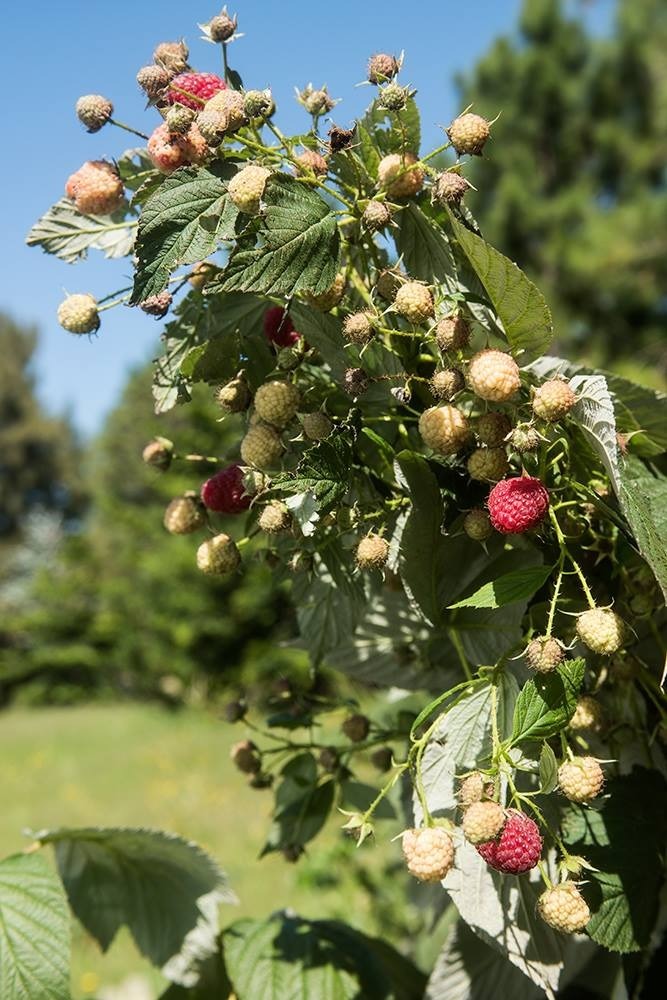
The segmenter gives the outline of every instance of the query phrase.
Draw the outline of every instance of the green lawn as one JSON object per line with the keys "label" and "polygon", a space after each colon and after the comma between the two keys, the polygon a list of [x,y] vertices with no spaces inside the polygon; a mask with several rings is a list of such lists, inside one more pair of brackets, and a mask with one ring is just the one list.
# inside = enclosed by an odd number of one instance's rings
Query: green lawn
{"label": "green lawn", "polygon": [[[21,832],[55,826],[109,825],[152,826],[176,832],[200,843],[219,860],[240,900],[240,905],[229,909],[229,921],[241,916],[261,916],[288,905],[306,916],[348,916],[354,906],[356,925],[368,926],[369,899],[351,884],[344,887],[309,886],[298,866],[292,866],[276,855],[256,860],[267,831],[272,794],[249,789],[228,758],[231,743],[245,735],[243,724],[233,727],[202,712],[188,711],[173,714],[146,706],[90,706],[64,709],[16,710],[3,714],[0,723],[0,786],[3,806],[0,815],[0,857],[19,850],[27,843]],[[73,969],[73,998],[94,996],[101,986],[118,982],[137,969],[150,978],[156,994],[160,980],[136,953],[128,936],[122,934],[105,957],[76,927]],[[341,836],[334,821],[315,845],[314,854],[320,858],[333,849]],[[366,853],[373,865],[397,850],[397,844]]]}

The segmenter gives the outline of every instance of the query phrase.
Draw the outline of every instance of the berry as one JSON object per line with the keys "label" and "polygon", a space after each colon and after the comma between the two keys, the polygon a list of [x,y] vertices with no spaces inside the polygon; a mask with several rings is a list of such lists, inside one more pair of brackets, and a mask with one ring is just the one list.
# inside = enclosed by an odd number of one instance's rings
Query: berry
{"label": "berry", "polygon": [[306,150],[298,155],[295,160],[297,171],[302,174],[313,173],[317,176],[322,177],[328,173],[328,165],[326,159],[319,153],[313,150]]}
{"label": "berry", "polygon": [[605,720],[604,710],[599,702],[593,697],[589,695],[582,695],[578,700],[576,704],[575,711],[570,720],[569,725],[570,730],[577,731],[587,731],[597,733],[603,729]]}
{"label": "berry", "polygon": [[466,193],[472,186],[467,180],[458,173],[454,171],[446,171],[437,176],[432,189],[432,202],[442,205],[458,205]]}
{"label": "berry", "polygon": [[124,197],[123,183],[117,170],[112,164],[100,159],[100,161],[88,161],[68,178],[65,189],[67,196],[73,200],[77,210],[83,214],[104,215],[112,214],[122,205]]}
{"label": "berry", "polygon": [[57,317],[60,325],[69,332],[77,334],[86,334],[94,332],[99,328],[100,324],[98,309],[96,301],[92,295],[86,293],[70,295],[58,306]]}
{"label": "berry", "polygon": [[464,447],[469,437],[469,427],[467,419],[461,411],[452,405],[443,405],[430,408],[423,412],[419,420],[419,432],[426,445],[434,451],[443,455],[455,454]]}
{"label": "berry", "polygon": [[261,420],[278,427],[282,427],[289,423],[296,414],[300,401],[300,394],[297,388],[291,383],[279,381],[272,381],[264,384],[256,392],[254,401],[255,411]]}
{"label": "berry", "polygon": [[576,885],[569,880],[544,891],[538,901],[538,911],[543,920],[551,927],[562,933],[576,933],[584,930],[590,918],[590,910]]}
{"label": "berry", "polygon": [[235,174],[228,184],[228,192],[231,199],[238,209],[242,212],[252,215],[258,214],[267,179],[269,178],[271,172],[266,168],[255,164],[250,164]]}
{"label": "berry", "polygon": [[280,306],[272,306],[264,313],[263,320],[264,333],[268,340],[279,347],[289,347],[298,342],[300,335],[295,329],[288,312]]}
{"label": "berry", "polygon": [[221,112],[213,110],[208,111],[204,110],[197,117],[197,127],[209,146],[213,148],[217,147],[223,140],[227,130],[227,117]]}
{"label": "berry", "polygon": [[418,879],[425,882],[438,882],[443,880],[454,863],[454,845],[451,837],[443,827],[432,827],[428,828],[407,830],[403,835],[402,840],[403,851],[409,872]]}
{"label": "berry", "polygon": [[465,811],[462,823],[463,834],[470,843],[477,844],[493,840],[501,831],[505,822],[505,813],[503,808],[499,803],[492,801],[477,801],[470,805]]}
{"label": "berry", "polygon": [[560,420],[572,409],[576,402],[575,394],[567,382],[558,378],[547,381],[536,389],[533,397],[532,404],[533,411],[537,417],[550,422],[554,422]]}
{"label": "berry", "polygon": [[474,508],[467,513],[463,521],[463,530],[471,539],[480,542],[484,542],[492,535],[494,530],[487,512],[479,508]]}
{"label": "berry", "polygon": [[257,774],[261,768],[261,757],[257,747],[251,740],[243,740],[236,743],[231,747],[230,756],[235,765],[241,773],[252,774]]}
{"label": "berry", "polygon": [[373,314],[366,312],[358,312],[347,316],[343,323],[343,333],[346,339],[351,342],[362,346],[368,342],[373,334],[373,322],[374,318]]}
{"label": "berry", "polygon": [[209,99],[215,94],[226,89],[226,83],[217,74],[185,72],[178,75],[170,81],[169,87],[164,99],[170,104],[181,104],[196,111],[201,110]]}
{"label": "berry", "polygon": [[460,313],[453,313],[438,321],[434,330],[439,349],[444,352],[459,350],[467,346],[471,335],[470,325]]}
{"label": "berry", "polygon": [[250,507],[250,497],[246,494],[242,468],[237,464],[232,464],[214,475],[204,482],[201,488],[201,499],[208,510],[218,513],[229,514],[241,513]]}
{"label": "berry", "polygon": [[182,496],[175,498],[168,504],[163,517],[163,525],[169,533],[177,535],[189,534],[204,526],[205,522],[204,509],[198,496],[193,492],[189,492]]}
{"label": "berry", "polygon": [[148,98],[152,101],[156,101],[169,85],[172,75],[166,68],[160,65],[148,65],[139,70],[136,77],[137,82]]}
{"label": "berry", "polygon": [[267,118],[271,116],[275,110],[275,104],[270,90],[266,89],[262,91],[256,90],[247,91],[244,96],[244,112],[247,118],[251,119],[260,118]]}
{"label": "berry", "polygon": [[377,99],[378,106],[388,111],[397,112],[405,109],[410,95],[410,89],[394,83],[384,87],[381,89]]}
{"label": "berry", "polygon": [[200,290],[218,273],[219,269],[212,263],[208,261],[201,261],[194,265],[188,279],[189,284],[195,289]]}
{"label": "berry", "polygon": [[476,845],[476,850],[491,868],[505,874],[521,874],[535,867],[540,858],[542,849],[542,838],[535,822],[529,817],[515,810],[508,810],[505,824],[498,839]]}
{"label": "berry", "polygon": [[274,501],[266,505],[261,512],[258,519],[258,524],[261,530],[270,534],[277,534],[289,528],[291,524],[291,517],[288,509],[284,503],[278,501]]}
{"label": "berry", "polygon": [[376,281],[375,288],[380,296],[386,301],[393,301],[399,288],[404,280],[404,276],[401,273],[391,269],[383,269],[379,274]]}
{"label": "berry", "polygon": [[220,14],[213,17],[207,26],[210,39],[214,42],[223,43],[229,41],[233,36],[236,30],[238,22],[236,16],[230,17],[224,9]]}
{"label": "berry", "polygon": [[381,568],[386,564],[389,554],[389,545],[387,541],[379,535],[370,532],[368,535],[359,541],[356,551],[356,562],[358,567],[363,570],[370,569]]}
{"label": "berry", "polygon": [[326,438],[330,435],[333,428],[333,423],[330,417],[325,413],[321,411],[316,411],[311,413],[306,413],[301,417],[301,421],[304,433],[307,438],[311,440],[322,440]]}
{"label": "berry", "polygon": [[380,186],[385,189],[389,196],[395,198],[409,197],[416,194],[422,189],[424,181],[424,171],[416,165],[418,161],[414,154],[408,152],[403,155],[399,154],[389,154],[380,161],[378,168],[378,175]]}
{"label": "berry", "polygon": [[473,804],[481,802],[485,791],[485,785],[484,776],[479,772],[474,772],[462,781],[457,793],[457,798],[460,805],[465,809]]}
{"label": "berry", "polygon": [[299,100],[310,114],[317,117],[333,109],[336,103],[330,96],[325,88],[315,90],[310,85],[299,94]]}
{"label": "berry", "polygon": [[480,155],[490,133],[490,123],[481,116],[471,113],[466,113],[453,120],[446,132],[458,155],[465,154]]}
{"label": "berry", "polygon": [[221,533],[202,543],[197,551],[196,559],[198,568],[207,575],[223,575],[231,573],[239,566],[241,559],[240,554],[234,542],[228,535]]}
{"label": "berry", "polygon": [[446,369],[434,373],[430,380],[429,385],[434,396],[439,400],[450,400],[465,387],[465,380],[462,372],[458,369]]}
{"label": "berry", "polygon": [[370,200],[366,206],[361,217],[363,225],[371,232],[377,232],[383,229],[391,222],[392,216],[390,208],[383,202],[375,200]]}
{"label": "berry", "polygon": [[576,621],[576,631],[579,638],[591,651],[605,655],[610,655],[617,652],[622,646],[625,638],[625,626],[621,618],[612,609],[594,608],[586,611],[579,615]]}
{"label": "berry", "polygon": [[341,731],[351,742],[358,743],[363,742],[368,736],[370,729],[370,723],[367,717],[358,713],[354,713],[347,717],[343,722],[341,726]]}
{"label": "berry", "polygon": [[186,134],[180,134],[176,132],[170,132],[167,124],[163,123],[154,130],[147,143],[147,152],[155,167],[162,172],[168,174],[180,167],[192,163],[201,164],[208,154],[208,147],[196,124],[192,125]]}
{"label": "berry", "polygon": [[511,355],[494,349],[488,349],[480,352],[474,356],[470,363],[468,371],[468,383],[472,391],[485,400],[497,402],[503,402],[512,398],[520,387],[520,379],[519,368]]}
{"label": "berry", "polygon": [[172,73],[179,73],[188,68],[189,49],[183,40],[177,42],[164,42],[159,44],[154,51],[153,56],[155,62],[164,67]]}
{"label": "berry", "polygon": [[305,297],[308,303],[320,311],[324,312],[328,312],[341,302],[345,293],[346,281],[344,273],[339,272],[336,276],[331,286],[322,293],[316,294],[308,293]]}
{"label": "berry", "polygon": [[599,763],[595,758],[588,756],[574,757],[562,763],[558,770],[558,780],[560,789],[569,800],[578,803],[584,803],[596,797],[602,789],[604,782],[604,775]]}
{"label": "berry", "polygon": [[345,392],[354,399],[359,398],[368,388],[370,383],[370,379],[363,369],[358,368],[350,368],[346,369],[343,375],[342,386]]}
{"label": "berry", "polygon": [[204,106],[203,113],[207,114],[214,113],[222,115],[224,119],[224,132],[235,132],[247,123],[245,111],[245,98],[239,91],[231,90],[224,90],[215,94]]}
{"label": "berry", "polygon": [[224,708],[224,716],[226,721],[230,723],[234,723],[239,721],[245,717],[247,710],[247,706],[242,700],[235,700],[226,704]]}
{"label": "berry", "polygon": [[416,324],[421,323],[434,316],[434,305],[431,293],[426,286],[418,282],[407,282],[398,289],[394,302],[395,309],[403,317]]}
{"label": "berry", "polygon": [[475,432],[481,443],[494,448],[503,445],[512,428],[509,418],[503,413],[496,411],[491,411],[480,416],[475,423]]}
{"label": "berry", "polygon": [[76,103],[76,113],[79,120],[86,128],[89,133],[94,133],[100,130],[109,120],[113,112],[113,105],[109,100],[101,95],[86,95],[79,98]]}
{"label": "berry", "polygon": [[554,671],[563,660],[564,656],[563,649],[558,641],[550,637],[544,636],[531,639],[525,651],[525,656],[530,668],[539,673],[548,673]]}
{"label": "berry", "polygon": [[389,771],[393,765],[393,754],[390,747],[380,747],[371,754],[370,760],[374,767],[379,771],[385,773]]}
{"label": "berry", "polygon": [[511,447],[521,454],[537,450],[540,447],[541,437],[537,430],[529,424],[518,424],[511,433],[509,440]]}
{"label": "berry", "polygon": [[142,459],[145,463],[161,470],[166,471],[170,467],[173,455],[173,443],[169,440],[163,437],[156,437],[145,446],[142,452]]}
{"label": "berry", "polygon": [[173,105],[168,111],[165,117],[165,122],[170,132],[176,132],[180,134],[186,134],[191,126],[195,121],[197,116],[195,111],[182,105]]}
{"label": "berry", "polygon": [[149,297],[141,302],[139,306],[143,312],[158,319],[163,318],[168,311],[173,301],[171,293],[167,290]]}
{"label": "berry", "polygon": [[274,467],[279,461],[283,448],[281,440],[278,434],[272,427],[259,423],[249,428],[241,443],[240,451],[244,463],[262,469]]}
{"label": "berry", "polygon": [[467,461],[467,468],[470,478],[474,480],[496,482],[504,477],[508,470],[508,460],[504,448],[493,448],[483,447],[472,452]]}
{"label": "berry", "polygon": [[545,518],[549,507],[549,494],[539,479],[527,476],[520,476],[500,481],[491,491],[487,503],[492,525],[502,534],[519,534],[533,529]]}
{"label": "berry", "polygon": [[372,56],[369,61],[368,68],[368,82],[378,85],[394,78],[398,73],[400,69],[400,64],[394,55],[380,53]]}
{"label": "berry", "polygon": [[334,747],[324,747],[320,752],[318,759],[320,765],[326,773],[335,773],[338,769],[340,763],[340,759],[338,753]]}
{"label": "berry", "polygon": [[224,411],[230,413],[236,413],[244,411],[248,407],[250,400],[250,391],[247,383],[242,375],[238,375],[220,388],[216,395],[217,402]]}

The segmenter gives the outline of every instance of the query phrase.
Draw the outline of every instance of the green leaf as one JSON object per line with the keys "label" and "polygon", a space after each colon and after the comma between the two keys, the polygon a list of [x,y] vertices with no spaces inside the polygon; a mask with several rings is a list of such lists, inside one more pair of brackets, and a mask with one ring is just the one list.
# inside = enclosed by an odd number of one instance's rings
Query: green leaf
{"label": "green leaf", "polygon": [[593,913],[586,930],[594,941],[612,951],[625,953],[643,950],[649,944],[658,909],[665,842],[667,838],[667,812],[664,808],[667,784],[660,773],[637,767],[629,774],[609,779],[604,803],[600,811],[571,805],[563,821],[564,840],[576,854],[582,854],[597,871],[586,872],[588,883],[583,892]]}
{"label": "green leaf", "polygon": [[483,585],[469,597],[449,606],[451,610],[460,607],[496,608],[532,597],[544,584],[552,573],[552,567],[544,566],[530,566],[503,575],[496,579]]}
{"label": "green leaf", "polygon": [[308,784],[297,796],[293,796],[293,783],[290,778],[289,796],[284,792],[276,797],[277,805],[267,839],[260,856],[288,847],[302,847],[316,836],[325,824],[333,806],[337,784],[331,779],[325,781],[321,784]]}
{"label": "green leaf", "polygon": [[[361,813],[365,812],[378,795],[378,788],[364,783],[349,780],[341,782],[341,800],[343,805],[352,808]],[[396,819],[396,811],[388,798],[383,798],[375,809],[373,815],[378,819]]]}
{"label": "green leaf", "polygon": [[236,902],[235,897],[227,887],[226,877],[215,861],[198,846],[177,836],[160,831],[128,828],[63,828],[40,832],[36,837],[42,844],[54,844],[57,865],[73,912],[104,951],[108,949],[121,926],[128,926],[140,952],[157,966],[163,966],[166,977],[186,985],[192,984],[191,958],[202,958],[215,951],[218,930],[217,909],[220,902]]}
{"label": "green leaf", "polygon": [[456,273],[456,265],[445,232],[414,203],[410,201],[397,215],[394,236],[398,252],[402,257],[408,273],[414,278],[431,283],[444,281],[446,277]]}
{"label": "green leaf", "polygon": [[410,97],[404,110],[400,112],[393,112],[380,107],[375,100],[369,108],[359,125],[373,138],[383,155],[407,150],[418,156],[421,139],[421,134],[419,110],[414,98]]}
{"label": "green leaf", "polygon": [[339,381],[345,369],[349,366],[349,359],[345,351],[342,333],[342,325],[340,320],[328,314],[317,311],[298,302],[294,301],[290,307],[290,314],[298,331],[302,334],[308,344],[316,349],[331,369],[333,378]]}
{"label": "green leaf", "polygon": [[144,146],[126,150],[117,161],[116,165],[123,182],[125,188],[133,192],[148,189],[148,185],[152,184],[155,190],[165,179],[165,175],[156,169],[149,156]]}
{"label": "green leaf", "polygon": [[540,790],[544,795],[549,794],[556,789],[558,782],[558,764],[554,753],[548,743],[544,743],[540,754],[539,765],[539,774]]}
{"label": "green leaf", "polygon": [[231,1000],[232,994],[232,987],[227,974],[222,951],[220,947],[215,953],[196,966],[197,980],[191,987],[185,987],[178,984],[171,984],[164,993],[160,994],[159,1000]]}
{"label": "green leaf", "polygon": [[107,217],[80,214],[69,199],[63,198],[52,206],[34,225],[26,237],[27,246],[39,246],[47,253],[52,254],[69,263],[85,258],[89,249],[101,250],[105,257],[113,259],[125,257],[132,252],[136,231],[136,222],[125,220],[126,213],[123,209]]}
{"label": "green leaf", "polygon": [[144,205],[138,230],[136,247],[137,265],[130,304],[137,304],[145,299],[162,291],[173,271],[182,264],[192,264],[209,256],[221,240],[232,239],[238,213],[232,202],[227,198],[226,182],[234,173],[237,167],[229,162],[205,168],[183,167],[171,174]]}
{"label": "green leaf", "polygon": [[581,658],[563,662],[555,671],[546,675],[529,679],[522,689],[516,703],[511,741],[511,746],[521,742],[547,739],[559,733],[568,723],[574,712],[585,669],[585,660]]}
{"label": "green leaf", "polygon": [[400,547],[400,574],[408,595],[426,622],[434,626],[442,618],[442,603],[440,589],[440,582],[446,571],[445,558],[445,541],[442,532],[443,510],[440,489],[434,474],[425,459],[411,452],[403,451],[396,458],[397,474],[409,491],[412,507],[403,530]]}
{"label": "green leaf", "polygon": [[528,360],[544,353],[548,348],[553,336],[553,326],[550,311],[544,298],[537,288],[514,263],[460,223],[450,211],[449,216],[454,235],[485,288],[491,302],[503,325],[508,342],[514,352],[523,352],[522,360]]}
{"label": "green leaf", "polygon": [[576,420],[591,446],[601,459],[617,494],[620,486],[620,478],[614,404],[607,386],[606,379],[601,375],[576,375],[570,381],[570,386],[577,396],[577,402],[570,415]]}
{"label": "green leaf", "polygon": [[70,917],[63,888],[54,870],[41,855],[32,853],[9,856],[0,862],[0,1000],[69,1000],[70,928]]}
{"label": "green leaf", "polygon": [[651,568],[667,601],[667,478],[661,475],[655,474],[638,458],[628,456],[621,466],[621,479],[620,500],[621,506],[634,535],[640,552]]}
{"label": "green leaf", "polygon": [[212,287],[230,291],[250,291],[270,295],[291,295],[297,292],[323,293],[332,285],[339,269],[340,255],[340,239],[336,218],[329,207],[317,193],[295,179],[283,174],[273,174],[267,182],[264,195],[266,207],[260,230],[264,245],[251,249],[238,249],[233,252],[223,273]]}
{"label": "green leaf", "polygon": [[615,403],[616,421],[619,430],[625,434],[632,434],[632,450],[647,458],[660,454],[667,450],[667,394],[639,385],[614,373],[603,372]]}
{"label": "green leaf", "polygon": [[294,600],[301,639],[315,666],[319,665],[330,651],[339,649],[347,643],[354,632],[360,611],[364,606],[363,591],[346,593],[338,588],[327,571],[318,566],[318,574],[313,580],[305,573],[295,579],[293,587]]}
{"label": "green leaf", "polygon": [[322,441],[306,451],[299,462],[295,473],[284,473],[274,476],[272,480],[272,490],[287,495],[310,493],[315,497],[318,511],[325,512],[335,505],[345,494],[349,487],[351,471],[352,447],[347,438],[339,434]]}

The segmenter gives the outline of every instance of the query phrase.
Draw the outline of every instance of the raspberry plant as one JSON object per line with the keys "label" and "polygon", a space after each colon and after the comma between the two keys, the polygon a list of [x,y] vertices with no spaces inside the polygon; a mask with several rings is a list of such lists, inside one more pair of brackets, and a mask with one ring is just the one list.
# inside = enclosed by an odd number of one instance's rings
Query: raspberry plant
{"label": "raspberry plant", "polygon": [[[156,412],[187,405],[194,383],[205,383],[238,433],[231,453],[213,456],[186,454],[165,438],[148,444],[143,458],[167,475],[173,463],[190,464],[193,490],[168,505],[164,526],[175,534],[193,533],[193,573],[235,574],[252,560],[269,560],[278,579],[290,581],[301,645],[311,654],[312,688],[297,694],[287,689],[281,710],[265,718],[241,700],[229,705],[226,718],[251,732],[232,747],[234,761],[253,786],[276,796],[265,849],[298,861],[327,821],[339,821],[365,852],[388,833],[385,817],[401,810],[406,867],[420,880],[442,882],[442,893],[424,898],[424,907],[455,906],[459,920],[426,986],[406,962],[345,926],[281,915],[263,923],[240,922],[219,937],[212,900],[222,899],[216,866],[192,888],[195,849],[143,831],[57,831],[36,836],[37,844],[56,842],[60,875],[74,912],[104,947],[113,935],[92,907],[114,878],[125,902],[114,910],[147,953],[184,992],[172,995],[255,997],[268,964],[278,983],[316,942],[331,949],[332,980],[303,964],[301,989],[309,996],[454,997],[485,989],[475,970],[487,962],[512,996],[557,995],[595,959],[598,978],[637,994],[656,944],[665,828],[665,708],[662,690],[667,574],[664,396],[547,354],[554,333],[548,303],[517,266],[487,243],[466,205],[468,157],[493,154],[493,124],[466,108],[429,153],[421,148],[419,112],[400,58],[374,54],[369,65],[370,107],[352,124],[325,88],[296,91],[305,113],[303,134],[284,135],[270,90],[247,90],[227,59],[237,21],[224,11],[203,28],[208,41],[222,49],[223,75],[193,70],[185,43],[162,43],[136,78],[149,98],[147,144],[122,152],[114,164],[92,159],[66,181],[66,195],[33,227],[28,242],[73,263],[92,248],[133,263],[133,285],[110,294],[70,296],[59,308],[60,324],[73,335],[103,333],[106,309],[135,307],[166,322],[154,370]],[[149,933],[156,914],[136,912],[122,865],[112,875],[71,846],[90,841],[130,854],[146,881],[158,880],[167,926],[159,948]],[[392,695],[373,718],[319,690],[324,666]],[[109,99],[91,94],[78,100],[77,115],[90,132],[119,125]],[[369,755],[383,777],[373,791],[356,777]],[[302,941],[277,956],[273,938],[298,932]],[[166,870],[192,891],[168,896]],[[200,936],[198,950],[177,939],[174,927]],[[93,892],[73,876],[75,860],[84,865]],[[457,994],[444,989],[455,969],[465,982]],[[224,960],[210,965],[221,939]]]}

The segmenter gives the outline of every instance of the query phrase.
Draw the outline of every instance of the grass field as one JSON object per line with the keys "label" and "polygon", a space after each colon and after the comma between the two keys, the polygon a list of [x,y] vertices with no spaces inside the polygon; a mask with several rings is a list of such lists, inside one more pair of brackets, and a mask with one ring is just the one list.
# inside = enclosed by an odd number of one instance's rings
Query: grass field
{"label": "grass field", "polygon": [[[145,706],[93,706],[67,709],[13,710],[0,719],[0,785],[3,807],[0,814],[0,857],[18,851],[27,843],[21,831],[56,826],[119,825],[156,827],[173,831],[200,843],[219,860],[240,900],[239,907],[230,907],[222,919],[265,915],[278,908],[291,907],[308,917],[348,916],[354,907],[356,926],[368,926],[369,897],[352,885],[342,888],[306,885],[300,867],[287,864],[280,855],[257,859],[267,831],[272,795],[248,788],[229,760],[230,744],[243,736],[243,725],[231,727],[202,712],[188,711],[173,713]],[[76,927],[72,987],[74,1000],[97,995],[100,987],[123,980],[130,972],[139,971],[148,978],[157,996],[161,980],[137,954],[128,934],[121,934],[106,956]],[[335,821],[316,843],[315,852],[327,854],[341,838]],[[375,849],[372,864],[378,864],[396,845]]]}

